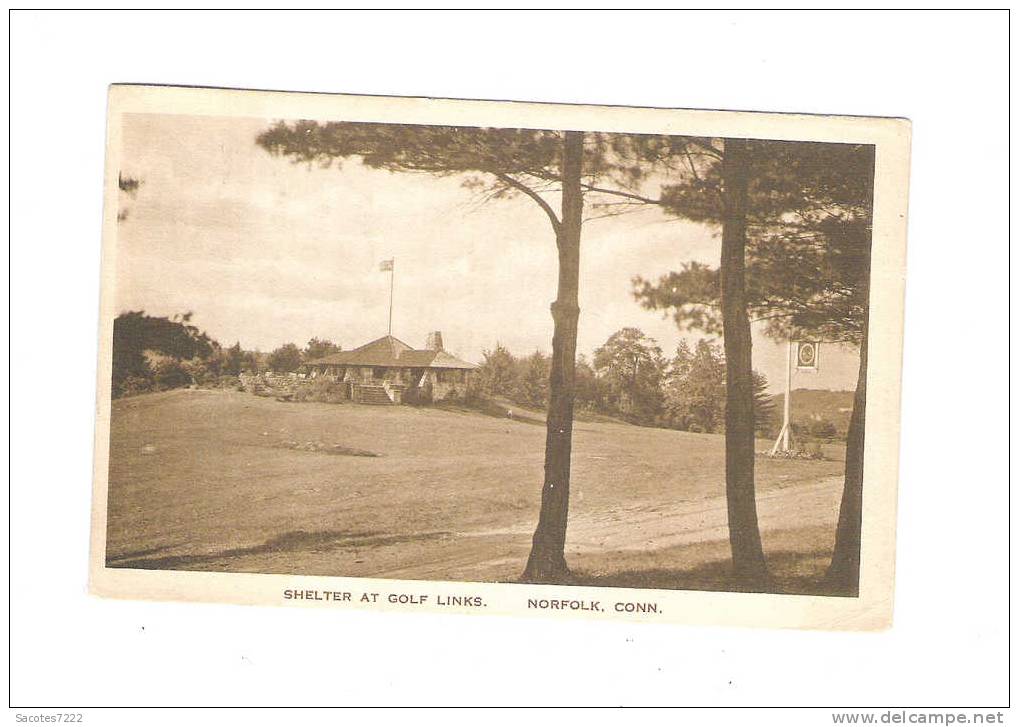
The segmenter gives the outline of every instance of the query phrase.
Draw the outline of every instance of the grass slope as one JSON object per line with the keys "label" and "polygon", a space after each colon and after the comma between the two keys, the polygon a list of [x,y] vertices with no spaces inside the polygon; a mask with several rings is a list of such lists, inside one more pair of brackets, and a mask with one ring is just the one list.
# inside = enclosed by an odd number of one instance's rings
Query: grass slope
{"label": "grass slope", "polygon": [[[469,411],[282,402],[231,391],[178,390],[116,400],[112,411],[107,563],[116,567],[469,580],[512,580],[521,572],[538,512],[545,437],[544,426]],[[568,557],[580,583],[726,588],[727,545],[724,524],[724,438],[600,421],[575,424]],[[836,446],[827,462],[757,460],[762,529],[789,532],[767,543],[776,554],[790,552],[802,556],[789,573],[794,591],[818,571],[814,560],[825,560],[833,534],[830,485],[818,502],[801,496],[820,482],[836,483],[842,472],[841,453]]]}

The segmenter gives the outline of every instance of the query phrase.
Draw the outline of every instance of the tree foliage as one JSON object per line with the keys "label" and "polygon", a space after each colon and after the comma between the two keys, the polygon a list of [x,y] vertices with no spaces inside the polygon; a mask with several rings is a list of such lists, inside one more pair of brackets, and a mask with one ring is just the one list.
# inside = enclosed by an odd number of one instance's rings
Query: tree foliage
{"label": "tree foliage", "polygon": [[127,311],[116,317],[113,327],[112,365],[112,379],[114,394],[118,396],[128,378],[151,380],[154,374],[146,356],[147,351],[179,360],[211,357],[219,345],[205,333],[190,323],[192,316],[190,312],[178,315],[172,318],[149,316],[143,311]]}
{"label": "tree foliage", "polygon": [[555,212],[541,194],[559,188],[562,139],[560,131],[362,123],[349,122],[281,121],[257,136],[257,143],[271,154],[322,167],[341,166],[346,159],[355,159],[370,168],[394,172],[417,173],[440,177],[463,175],[462,185],[480,193],[484,199],[497,199],[523,193],[538,203],[557,229],[560,223]]}
{"label": "tree foliage", "polygon": [[[809,336],[859,344],[866,303],[871,237],[873,178],[873,146],[771,141],[747,141],[748,166],[746,291],[749,313],[754,320],[765,321],[768,334],[780,338]],[[692,260],[654,282],[640,277],[634,279],[634,295],[645,308],[670,311],[681,329],[699,329],[715,335],[721,331],[719,269]],[[711,224],[721,224],[721,156],[706,155],[689,163],[686,180],[663,188],[660,202],[668,212],[690,220]]]}
{"label": "tree foliage", "polygon": [[515,386],[514,399],[524,405],[540,408],[548,403],[550,358],[540,351],[536,351],[523,360]]}
{"label": "tree foliage", "polygon": [[[142,311],[129,311],[119,315],[114,321],[113,346],[113,397],[198,384],[220,383],[220,377],[236,377],[244,371],[255,372],[265,370],[265,357],[257,351],[245,351],[239,342],[225,348],[192,323],[193,314],[189,312],[169,317],[148,316]],[[300,350],[296,358],[300,362]]]}
{"label": "tree foliage", "polygon": [[516,386],[518,371],[518,363],[509,350],[500,343],[496,343],[492,350],[483,352],[483,361],[479,368],[478,375],[478,384],[482,393],[489,396],[511,396]]}
{"label": "tree foliage", "polygon": [[683,430],[699,432],[716,432],[724,428],[725,377],[724,356],[718,346],[702,338],[692,350],[685,340],[681,342],[672,361],[667,375],[665,395],[665,419],[670,426]]}
{"label": "tree foliage", "polygon": [[[479,392],[484,397],[504,398],[521,405],[540,408],[547,405],[547,379],[550,362],[545,354],[538,352],[529,356],[517,357],[501,344],[497,343],[492,350],[483,352],[483,361],[479,368],[477,377]],[[590,411],[610,412],[607,383],[600,379],[586,357],[582,354],[577,357],[575,401],[577,408]]]}
{"label": "tree foliage", "polygon": [[[669,364],[664,385],[664,409],[663,422],[667,427],[696,432],[724,432],[726,396],[726,362],[721,346],[707,339],[699,339],[693,348],[684,340],[678,347],[675,356]],[[762,434],[771,431],[774,409],[766,377],[754,370],[753,375],[755,429]]]}
{"label": "tree foliage", "polygon": [[[118,173],[118,187],[121,193],[127,197],[135,197],[142,183],[140,179],[125,174],[122,171]],[[121,205],[117,213],[117,221],[121,222],[127,219],[128,215],[128,209],[121,200]]]}
{"label": "tree foliage", "polygon": [[[299,120],[278,122],[257,136],[257,144],[273,155],[324,168],[339,167],[347,160],[358,161],[367,167],[392,172],[424,174],[436,177],[462,177],[462,186],[478,194],[482,202],[522,195],[534,201],[546,215],[558,236],[563,223],[548,197],[562,192],[564,131],[554,130],[440,126]],[[643,189],[655,175],[667,171],[672,154],[689,142],[683,137],[584,132],[581,190],[601,216],[615,215],[645,203],[658,201],[642,194]]]}
{"label": "tree foliage", "polygon": [[271,371],[279,373],[287,373],[296,371],[302,365],[303,361],[301,351],[294,343],[287,343],[271,351],[267,359],[267,366]]}
{"label": "tree foliage", "polygon": [[221,369],[222,373],[231,376],[238,376],[246,367],[250,360],[246,355],[239,342],[236,343],[223,351]]}
{"label": "tree foliage", "polygon": [[585,410],[607,412],[611,410],[611,397],[608,385],[598,374],[585,355],[581,354],[577,356],[576,367],[575,400],[577,408]]}
{"label": "tree foliage", "polygon": [[[593,365],[584,354],[578,355],[576,369],[576,404],[579,409],[619,417],[637,425],[663,427],[696,432],[723,433],[726,392],[724,354],[719,344],[700,338],[692,348],[684,339],[671,360],[664,358],[656,341],[634,328],[625,328],[613,334],[596,351]],[[496,344],[492,350],[484,352],[483,361],[478,371],[478,388],[482,396],[503,398],[522,406],[539,408],[547,403],[548,357],[540,352],[521,357],[515,356],[504,345]],[[755,428],[763,435],[772,432],[774,406],[765,376],[754,370]]]}
{"label": "tree foliage", "polygon": [[762,435],[770,435],[774,429],[775,408],[774,399],[768,392],[768,382],[766,377],[755,369],[752,373],[754,400],[754,416],[755,430]]}
{"label": "tree foliage", "polygon": [[594,352],[593,365],[595,371],[606,386],[614,409],[623,415],[639,422],[654,422],[657,418],[662,405],[661,382],[665,365],[661,349],[655,341],[636,328],[628,327],[615,332]]}
{"label": "tree foliage", "polygon": [[319,339],[316,337],[309,340],[302,353],[303,360],[306,362],[322,358],[340,352],[343,348],[327,339]]}

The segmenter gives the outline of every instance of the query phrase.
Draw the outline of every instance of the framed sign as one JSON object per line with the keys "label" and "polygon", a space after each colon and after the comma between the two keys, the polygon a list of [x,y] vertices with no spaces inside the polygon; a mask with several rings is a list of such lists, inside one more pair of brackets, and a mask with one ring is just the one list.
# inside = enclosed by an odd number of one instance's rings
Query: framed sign
{"label": "framed sign", "polygon": [[819,349],[819,342],[799,341],[796,345],[796,368],[800,370],[818,371]]}

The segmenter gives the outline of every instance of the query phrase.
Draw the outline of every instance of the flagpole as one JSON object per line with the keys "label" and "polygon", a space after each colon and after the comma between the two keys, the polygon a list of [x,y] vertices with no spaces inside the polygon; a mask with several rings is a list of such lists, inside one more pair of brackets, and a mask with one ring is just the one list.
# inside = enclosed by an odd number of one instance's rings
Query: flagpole
{"label": "flagpole", "polygon": [[392,330],[393,294],[394,288],[395,264],[395,257],[391,259],[390,270],[391,276],[390,299],[388,327],[388,335],[391,336]]}

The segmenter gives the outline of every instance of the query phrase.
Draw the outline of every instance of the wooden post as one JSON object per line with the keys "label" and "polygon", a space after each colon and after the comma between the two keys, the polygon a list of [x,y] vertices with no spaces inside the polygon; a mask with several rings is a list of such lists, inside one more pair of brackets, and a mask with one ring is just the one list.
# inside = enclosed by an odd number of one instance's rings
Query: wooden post
{"label": "wooden post", "polygon": [[771,450],[771,455],[775,455],[779,450],[781,444],[781,451],[788,452],[790,448],[789,442],[790,436],[791,381],[793,362],[793,350],[796,342],[790,341],[787,348],[787,362],[785,376],[785,392],[783,406],[783,425]]}

